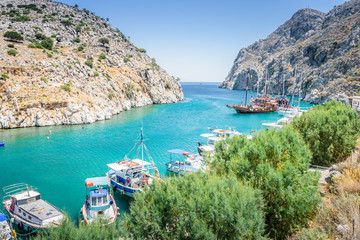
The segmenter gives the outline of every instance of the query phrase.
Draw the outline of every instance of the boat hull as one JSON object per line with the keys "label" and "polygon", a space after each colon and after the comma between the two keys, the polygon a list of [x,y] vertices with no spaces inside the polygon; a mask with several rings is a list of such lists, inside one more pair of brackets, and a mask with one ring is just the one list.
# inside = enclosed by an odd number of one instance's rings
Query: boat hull
{"label": "boat hull", "polygon": [[[110,210],[114,212],[113,216],[108,223],[104,224],[101,225],[104,225],[102,226],[111,224],[115,222],[118,215],[117,205],[116,204],[114,199],[112,195],[110,195],[113,202],[114,203],[110,206]],[[86,224],[91,224],[92,220],[93,219],[89,219],[88,213],[87,215],[88,209],[86,207],[86,199],[81,210],[81,213],[84,220]],[[107,220],[109,219],[104,219]]]}
{"label": "boat hull", "polygon": [[259,113],[266,113],[275,112],[277,108],[275,107],[270,107],[262,108],[264,107],[255,108],[251,108],[239,106],[233,106],[227,105],[227,107],[232,108],[238,113],[241,114]]}
{"label": "boat hull", "polygon": [[110,180],[111,184],[114,188],[114,193],[117,190],[121,191],[119,192],[129,197],[134,198],[134,194],[137,193],[141,192],[141,189],[138,189],[127,186],[120,183],[115,182],[112,178]]}

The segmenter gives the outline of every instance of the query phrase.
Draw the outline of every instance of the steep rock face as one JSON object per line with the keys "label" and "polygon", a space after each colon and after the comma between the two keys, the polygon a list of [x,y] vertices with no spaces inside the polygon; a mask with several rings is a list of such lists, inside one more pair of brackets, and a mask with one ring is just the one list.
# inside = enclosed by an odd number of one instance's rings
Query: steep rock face
{"label": "steep rock face", "polygon": [[[25,0],[19,1],[9,0],[0,2],[1,21],[0,28],[0,128],[8,128],[51,125],[92,123],[99,120],[109,119],[113,115],[132,108],[153,104],[175,103],[183,99],[182,89],[178,81],[159,66],[155,60],[146,55],[146,50],[135,47],[118,29],[113,29],[107,21],[98,17],[86,10],[81,10],[59,3],[46,0]],[[23,37],[23,41],[13,41],[2,36],[9,31],[15,31]],[[46,43],[41,42],[45,40],[51,39],[54,47],[46,49]],[[105,38],[110,42],[99,43],[100,38]],[[13,50],[17,52],[16,56],[10,55]]]}
{"label": "steep rock face", "polygon": [[290,94],[293,90],[293,83],[296,78],[296,91],[300,86],[300,77],[302,81],[301,90],[303,100],[315,103],[322,103],[331,99],[343,100],[350,96],[358,93],[360,89],[360,34],[360,0],[353,0],[336,7],[326,14],[310,9],[302,9],[295,13],[291,19],[286,22],[264,40],[260,40],[246,48],[241,49],[227,77],[220,87],[231,89],[245,89],[246,83],[247,69],[251,68],[251,75],[249,87],[255,91],[259,85],[260,90],[264,91],[266,73],[269,73],[269,89],[271,93],[281,94],[284,78],[285,93]]}

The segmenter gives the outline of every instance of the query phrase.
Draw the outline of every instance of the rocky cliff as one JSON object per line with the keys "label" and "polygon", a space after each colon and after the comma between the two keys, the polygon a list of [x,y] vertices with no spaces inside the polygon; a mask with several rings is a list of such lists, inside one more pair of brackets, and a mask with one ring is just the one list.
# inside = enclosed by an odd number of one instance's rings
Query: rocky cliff
{"label": "rocky cliff", "polygon": [[6,0],[0,2],[1,21],[0,28],[0,128],[8,128],[51,125],[92,123],[98,120],[109,119],[113,115],[132,108],[153,104],[174,103],[183,99],[183,93],[178,80],[168,74],[157,64],[155,60],[146,55],[146,50],[137,48],[117,29],[112,28],[106,20],[98,17],[86,9],[82,10],[63,4],[46,0]]}
{"label": "rocky cliff", "polygon": [[360,0],[352,0],[334,8],[327,14],[311,9],[302,9],[297,12],[286,22],[264,40],[260,40],[246,48],[241,49],[227,77],[220,87],[231,89],[245,89],[246,85],[247,68],[251,70],[249,87],[256,91],[259,84],[260,91],[264,91],[266,71],[269,75],[268,87],[271,93],[281,95],[284,81],[286,95],[292,93],[294,80],[296,79],[296,93],[300,87],[300,77],[302,81],[301,90],[303,100],[315,103],[322,103],[330,99],[345,100],[348,96],[358,94],[360,88]]}

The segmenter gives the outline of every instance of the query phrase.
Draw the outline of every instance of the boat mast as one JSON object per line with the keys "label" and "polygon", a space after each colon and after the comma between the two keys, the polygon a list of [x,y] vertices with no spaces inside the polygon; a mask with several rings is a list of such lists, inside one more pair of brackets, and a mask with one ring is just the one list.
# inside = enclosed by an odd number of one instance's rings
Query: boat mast
{"label": "boat mast", "polygon": [[260,66],[258,69],[258,75],[257,88],[257,98],[259,94],[259,90],[260,76]]}
{"label": "boat mast", "polygon": [[301,91],[302,81],[303,79],[302,78],[303,74],[301,72],[300,79],[299,93],[298,106],[299,110],[300,110],[300,106],[301,102],[300,104],[301,98]]}
{"label": "boat mast", "polygon": [[265,95],[267,95],[267,91],[268,77],[268,70],[267,68],[266,75],[265,88]]}
{"label": "boat mast", "polygon": [[292,98],[292,102],[291,106],[294,106],[294,96],[296,84],[296,67],[295,65],[294,79],[293,89]]}
{"label": "boat mast", "polygon": [[143,144],[144,146],[143,139],[143,128],[141,128],[141,139],[140,143],[141,145],[142,159],[142,167],[144,165],[143,162]]}
{"label": "boat mast", "polygon": [[284,74],[282,74],[283,85],[282,96],[285,97],[284,83]]}
{"label": "boat mast", "polygon": [[246,90],[245,105],[246,107],[247,101],[247,95],[248,91],[249,77],[250,68],[248,68],[247,83]]}

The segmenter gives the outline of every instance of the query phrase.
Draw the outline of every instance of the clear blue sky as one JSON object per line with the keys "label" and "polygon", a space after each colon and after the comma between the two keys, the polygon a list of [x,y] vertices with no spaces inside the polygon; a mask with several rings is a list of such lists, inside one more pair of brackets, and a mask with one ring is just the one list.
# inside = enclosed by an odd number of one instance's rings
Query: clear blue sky
{"label": "clear blue sky", "polygon": [[186,81],[220,82],[224,80],[229,71],[238,52],[241,48],[249,45],[259,39],[263,39],[292,16],[298,10],[302,8],[312,8],[326,13],[336,5],[343,4],[345,0],[247,0],[181,0],[177,1],[171,0],[57,0],[70,5],[78,4],[80,9],[85,8],[104,18],[109,18],[112,25],[120,29],[139,48],[145,48],[150,56],[155,58],[159,64],[169,73]]}

